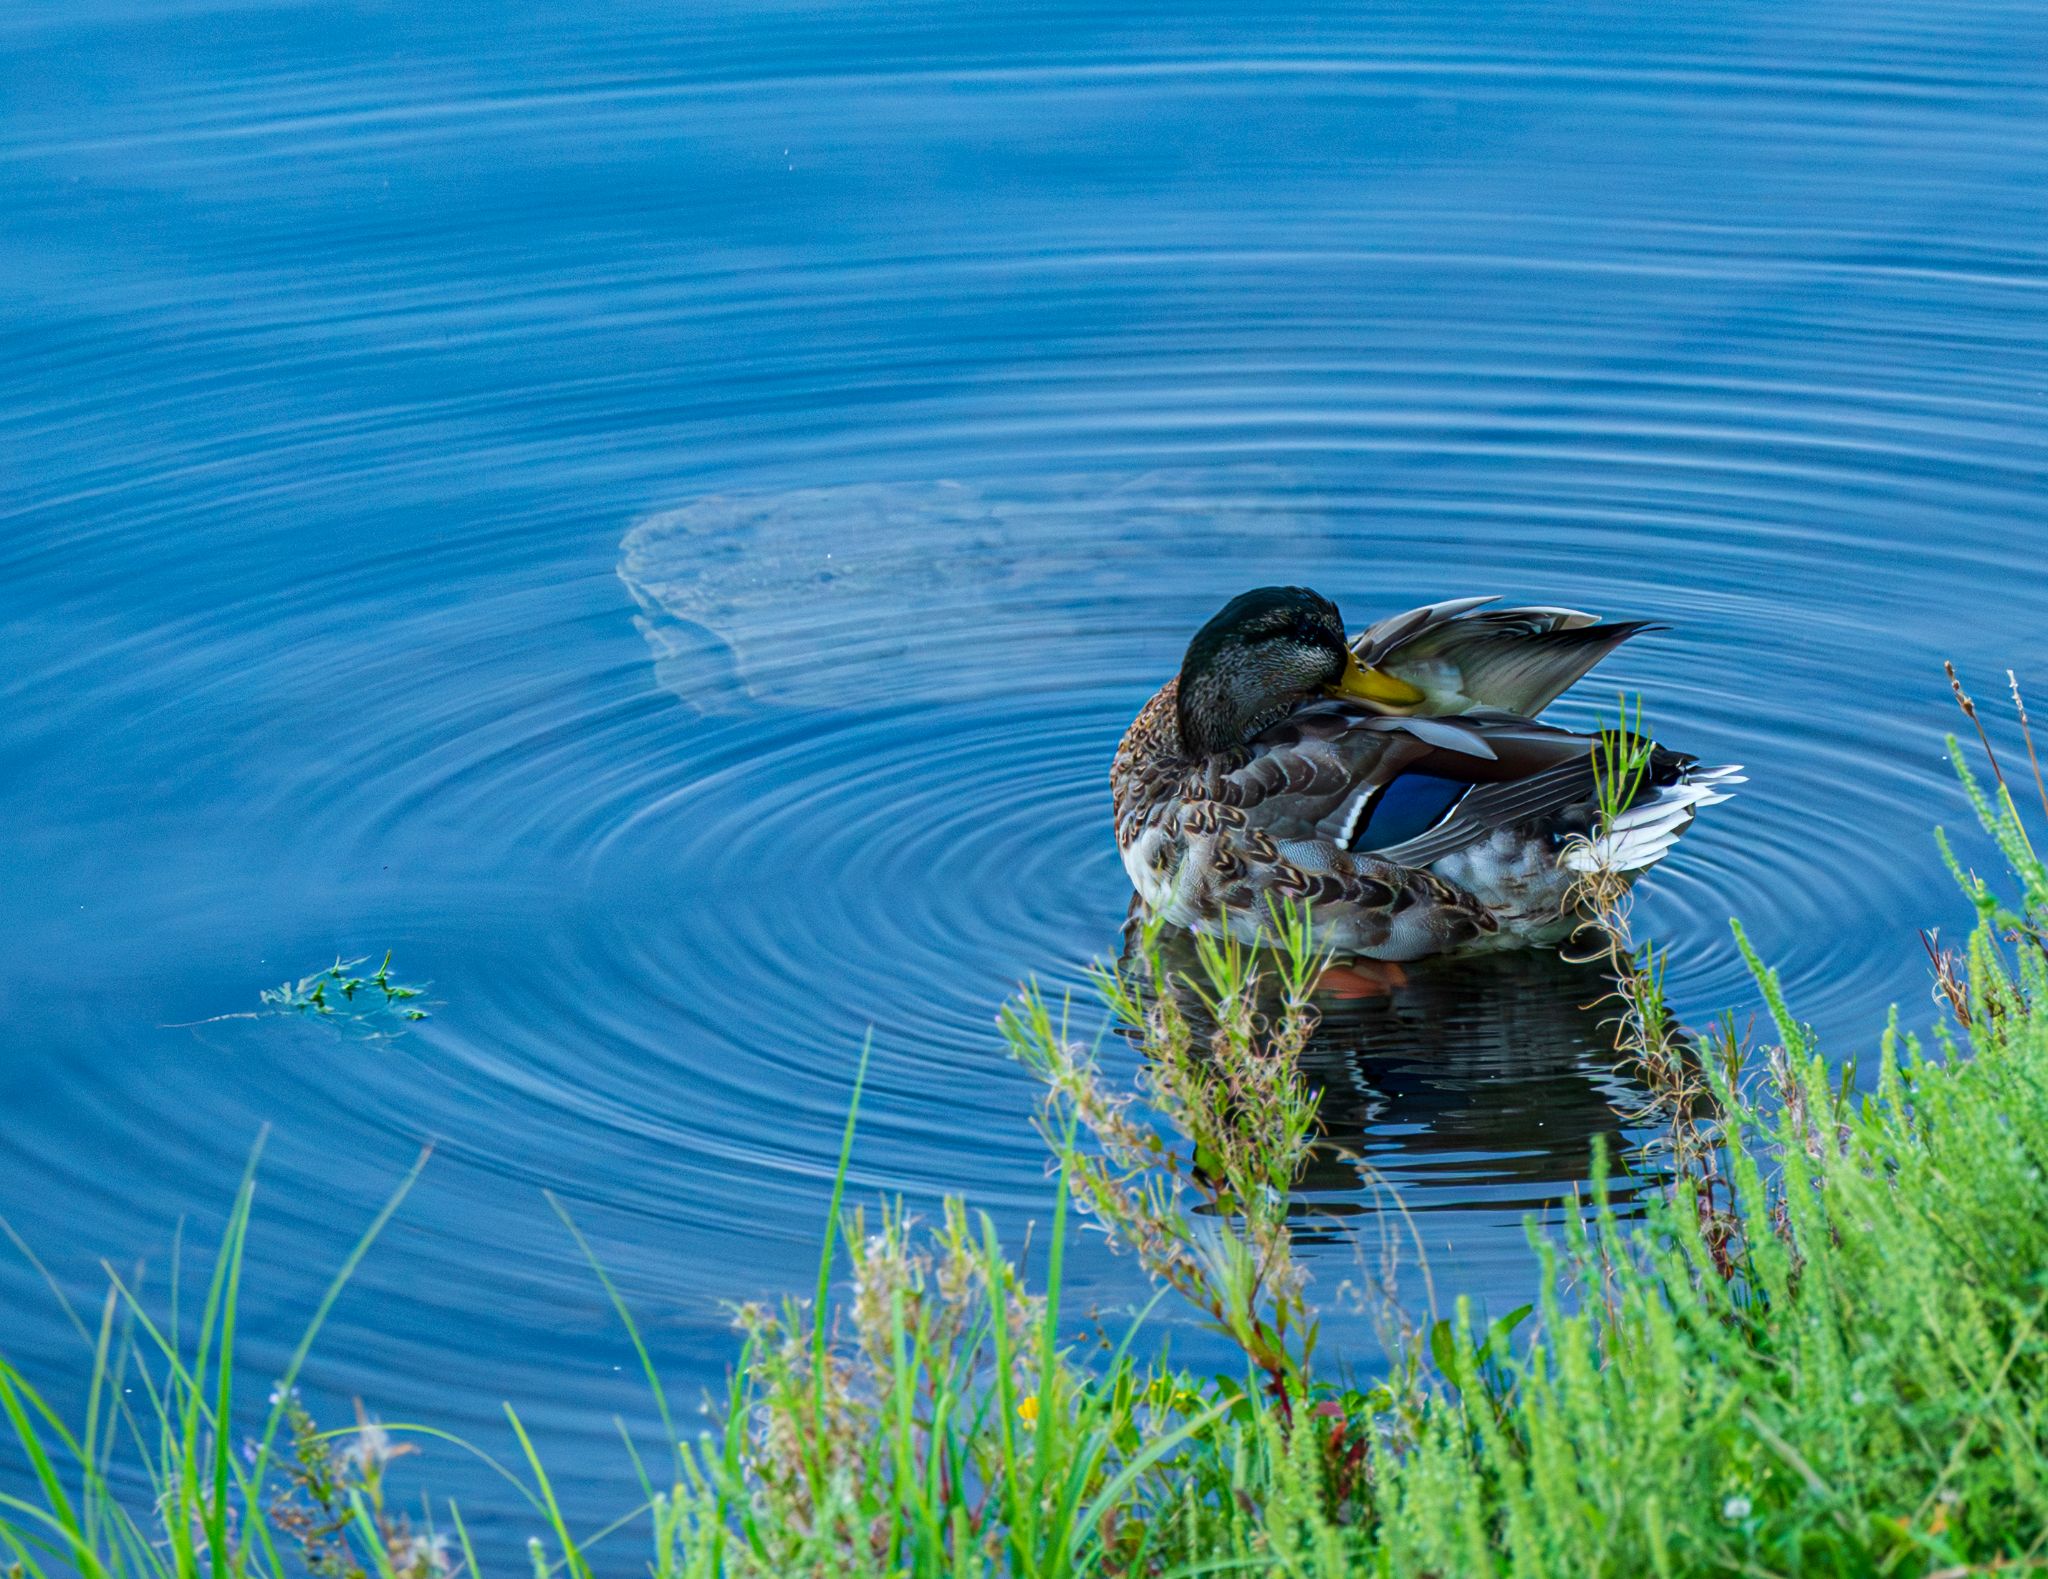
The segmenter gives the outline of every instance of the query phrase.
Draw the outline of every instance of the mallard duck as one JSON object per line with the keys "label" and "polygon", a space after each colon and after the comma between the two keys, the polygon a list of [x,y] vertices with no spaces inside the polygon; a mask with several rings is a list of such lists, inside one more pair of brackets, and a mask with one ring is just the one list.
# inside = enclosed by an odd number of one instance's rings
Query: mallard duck
{"label": "mallard duck", "polygon": [[1190,930],[1228,930],[1251,942],[1269,927],[1273,899],[1307,901],[1319,947],[1384,962],[1562,941],[1581,924],[1578,877],[1596,867],[1632,878],[1663,857],[1700,807],[1725,799],[1738,768],[1702,769],[1693,757],[1653,745],[1636,792],[1603,835],[1598,826],[1595,748],[1600,737],[1536,723],[1532,717],[1645,624],[1549,608],[1494,609],[1491,597],[1446,601],[1384,619],[1350,641],[1335,603],[1304,587],[1264,587],[1236,597],[1192,637],[1179,672],[1140,711],[1121,742],[1111,773],[1117,841],[1143,911]]}

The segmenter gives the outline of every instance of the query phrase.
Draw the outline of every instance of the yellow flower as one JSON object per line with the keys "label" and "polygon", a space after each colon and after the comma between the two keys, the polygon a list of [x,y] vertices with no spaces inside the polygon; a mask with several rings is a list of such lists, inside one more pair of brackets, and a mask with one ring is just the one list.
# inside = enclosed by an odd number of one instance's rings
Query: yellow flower
{"label": "yellow flower", "polygon": [[1019,1417],[1027,1424],[1035,1424],[1039,1414],[1039,1401],[1036,1393],[1025,1397],[1017,1406],[1016,1411]]}

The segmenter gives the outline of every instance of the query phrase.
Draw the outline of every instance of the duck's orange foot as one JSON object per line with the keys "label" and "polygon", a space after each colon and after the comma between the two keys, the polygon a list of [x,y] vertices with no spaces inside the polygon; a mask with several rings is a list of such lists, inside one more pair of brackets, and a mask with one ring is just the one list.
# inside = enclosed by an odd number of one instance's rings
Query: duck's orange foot
{"label": "duck's orange foot", "polygon": [[1407,984],[1409,977],[1401,963],[1358,959],[1331,964],[1323,971],[1315,990],[1343,1000],[1354,1000],[1387,995]]}

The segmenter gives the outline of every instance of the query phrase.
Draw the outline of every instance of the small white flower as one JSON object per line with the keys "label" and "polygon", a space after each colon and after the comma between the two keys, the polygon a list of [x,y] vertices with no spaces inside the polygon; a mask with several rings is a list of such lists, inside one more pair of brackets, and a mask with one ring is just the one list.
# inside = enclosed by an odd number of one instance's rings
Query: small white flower
{"label": "small white flower", "polygon": [[366,1475],[378,1475],[394,1458],[412,1450],[410,1446],[395,1444],[386,1429],[378,1420],[363,1417],[357,1432],[340,1447],[337,1456],[342,1464]]}
{"label": "small white flower", "polygon": [[1734,1495],[1725,1500],[1722,1511],[1724,1520],[1733,1523],[1747,1519],[1752,1511],[1752,1503],[1748,1497],[1741,1495]]}
{"label": "small white flower", "polygon": [[412,1534],[392,1544],[390,1555],[392,1567],[403,1579],[444,1579],[453,1572],[453,1563],[448,1537],[442,1533],[429,1536]]}

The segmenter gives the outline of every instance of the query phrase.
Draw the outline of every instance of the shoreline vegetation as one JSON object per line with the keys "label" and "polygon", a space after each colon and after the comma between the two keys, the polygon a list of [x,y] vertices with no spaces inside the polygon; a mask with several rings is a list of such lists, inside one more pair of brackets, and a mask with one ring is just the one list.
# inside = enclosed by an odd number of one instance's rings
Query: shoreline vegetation
{"label": "shoreline vegetation", "polygon": [[[1650,1094],[1667,1186],[1625,1222],[1595,1179],[1591,1210],[1538,1243],[1542,1273],[1528,1305],[1483,1325],[1464,1299],[1419,1325],[1389,1296],[1376,1306],[1391,1366],[1361,1385],[1323,1354],[1313,1290],[1295,1249],[1296,1179],[1318,1137],[1315,1099],[1296,1062],[1315,1024],[1316,959],[1302,913],[1277,913],[1271,948],[1195,938],[1175,964],[1154,934],[1095,978],[1109,1023],[1140,1057],[1123,1061],[1034,989],[1003,1012],[1008,1048],[1043,1084],[1037,1119],[1059,1180],[1041,1272],[1028,1277],[987,1218],[950,1199],[935,1222],[843,1200],[849,1119],[813,1297],[735,1313],[741,1342],[727,1398],[708,1432],[684,1434],[631,1314],[574,1228],[639,1355],[665,1435],[658,1453],[629,1448],[634,1486],[612,1526],[573,1530],[518,1414],[507,1408],[537,1529],[526,1566],[535,1576],[1031,1576],[1896,1575],[1935,1578],[2048,1571],[2048,875],[1995,754],[1988,789],[1950,743],[1967,795],[2018,884],[2011,900],[1940,848],[1978,918],[1966,948],[1928,947],[1946,1016],[1927,1044],[1887,1027],[1869,1091],[1830,1067],[1744,939],[1776,1044],[1752,1050],[1730,1020],[1701,1035],[1679,1027],[1662,997],[1662,954],[1630,935],[1626,885],[1589,878],[1589,947],[1614,983],[1617,1053]],[[237,1368],[237,1302],[254,1190],[251,1162],[194,1322],[163,1321],[117,1277],[96,1315],[78,1314],[86,1406],[71,1420],[0,1353],[0,1466],[0,1575],[427,1579],[482,1571],[459,1509],[404,1514],[386,1479],[421,1428],[316,1425],[295,1390],[328,1309],[406,1194],[402,1185],[338,1274],[280,1379]],[[1079,1218],[1104,1230],[1152,1279],[1154,1304],[1097,1348],[1061,1300],[1062,1252]],[[1144,1317],[1165,1300],[1185,1301],[1240,1357],[1220,1376],[1177,1368]],[[1632,728],[1610,733],[1603,773],[1618,806],[1637,767]]]}

